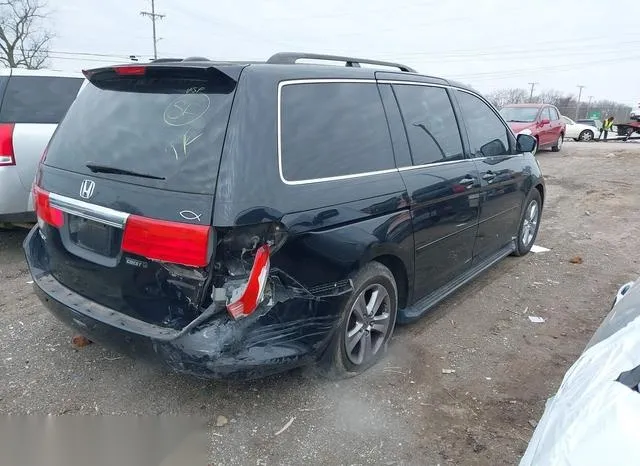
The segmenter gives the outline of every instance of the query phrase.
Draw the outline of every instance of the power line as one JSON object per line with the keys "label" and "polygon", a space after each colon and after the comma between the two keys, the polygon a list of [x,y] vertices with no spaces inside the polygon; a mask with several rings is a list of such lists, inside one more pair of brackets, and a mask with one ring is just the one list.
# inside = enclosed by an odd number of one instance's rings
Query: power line
{"label": "power line", "polygon": [[68,60],[86,62],[94,62],[114,64],[118,62],[118,60],[111,60],[95,58],[78,58],[66,56],[57,56],[49,55],[49,58],[56,60]]}
{"label": "power line", "polygon": [[156,20],[162,19],[167,15],[155,13],[155,0],[151,0],[151,12],[142,11],[139,13],[143,16],[148,17],[152,20],[153,45],[154,55],[154,59],[157,59],[157,44],[158,40],[156,36]]}
{"label": "power line", "polygon": [[622,46],[629,50],[636,49],[640,41],[636,41],[619,42],[608,44],[602,44],[605,48],[590,46],[587,51],[584,44],[578,44],[568,47],[556,47],[548,49],[543,49],[532,47],[525,49],[504,49],[494,48],[487,52],[487,48],[480,49],[476,52],[470,51],[462,53],[453,51],[438,53],[414,52],[410,52],[393,55],[389,54],[377,54],[381,57],[408,58],[421,59],[425,61],[440,61],[444,58],[451,59],[472,59],[481,56],[483,61],[493,59],[504,59],[505,57],[515,55],[519,57],[535,58],[535,56],[542,58],[546,58],[550,56],[557,56],[564,57],[574,55],[592,55],[602,53],[606,53],[619,52]]}
{"label": "power line", "polygon": [[[49,50],[50,54],[62,55],[79,56],[100,57],[111,58],[124,58],[128,59],[132,54],[110,54],[103,53],[83,52],[60,51],[56,50]],[[139,56],[145,56],[146,55],[134,54],[133,55]]]}
{"label": "power line", "polygon": [[570,63],[564,64],[529,68],[519,69],[515,69],[504,71],[496,71],[464,74],[449,76],[447,76],[453,79],[491,79],[513,77],[530,74],[531,72],[567,69],[574,69],[578,67],[585,67],[597,64],[616,62],[624,61],[629,62],[633,59],[640,58],[640,55],[625,55],[627,56],[584,62]]}

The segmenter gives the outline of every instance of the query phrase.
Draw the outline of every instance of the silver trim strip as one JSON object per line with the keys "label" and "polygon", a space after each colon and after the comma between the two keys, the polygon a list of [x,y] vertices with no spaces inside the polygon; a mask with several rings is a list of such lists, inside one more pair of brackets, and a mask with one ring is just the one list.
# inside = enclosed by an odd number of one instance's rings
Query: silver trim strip
{"label": "silver trim strip", "polygon": [[378,82],[374,79],[302,79],[298,80],[289,80],[279,82],[278,87],[277,127],[277,147],[279,175],[282,182],[288,185],[302,185],[316,183],[351,179],[391,173],[399,171],[395,168],[377,171],[313,179],[301,180],[287,180],[284,176],[282,158],[282,88],[288,85],[303,84],[347,83],[354,83],[375,84]]}
{"label": "silver trim strip", "polygon": [[458,163],[484,159],[484,158],[475,158],[471,159],[463,158],[465,159],[447,161],[430,163],[431,164],[426,164],[410,166],[402,167],[398,168],[398,171],[407,171],[424,168],[432,167],[437,166],[450,165]]}
{"label": "silver trim strip", "polygon": [[433,83],[429,83],[417,81],[392,80],[378,80],[377,82],[380,84],[392,84],[390,85],[399,84],[405,84],[432,87],[446,88],[461,89],[454,86],[443,84]]}
{"label": "silver trim strip", "polygon": [[[298,79],[282,81],[278,83],[278,92],[277,97],[278,101],[277,112],[277,150],[279,175],[282,182],[288,185],[301,185],[358,178],[392,173],[459,163],[473,160],[477,161],[489,159],[493,157],[483,157],[467,158],[460,160],[446,161],[420,165],[399,167],[390,169],[329,177],[301,180],[288,180],[284,177],[282,157],[282,88],[288,85],[303,84],[347,83],[382,84],[415,85],[430,87],[453,89],[473,95],[485,102],[494,113],[500,119],[507,130],[514,134],[498,112],[496,112],[488,101],[480,95],[472,91],[466,89],[451,85],[440,84],[415,81],[393,80],[358,79],[326,79],[319,78],[315,79]],[[525,154],[511,154],[510,157],[521,156]]]}
{"label": "silver trim strip", "polygon": [[472,95],[478,98],[486,104],[500,120],[506,128],[515,138],[516,136],[511,128],[488,100],[481,95],[473,91],[453,85],[447,85],[414,81],[392,80],[379,80],[379,84],[404,84],[443,88],[452,89]]}
{"label": "silver trim strip", "polygon": [[121,229],[123,229],[130,214],[112,209],[89,203],[50,192],[49,197],[50,204],[55,207],[64,212]]}

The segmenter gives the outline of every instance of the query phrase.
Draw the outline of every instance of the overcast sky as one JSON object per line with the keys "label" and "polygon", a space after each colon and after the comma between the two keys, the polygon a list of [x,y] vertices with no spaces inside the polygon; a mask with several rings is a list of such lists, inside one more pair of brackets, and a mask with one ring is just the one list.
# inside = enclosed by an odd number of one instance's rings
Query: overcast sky
{"label": "overcast sky", "polygon": [[[221,59],[265,59],[277,51],[305,51],[401,61],[422,72],[462,81],[483,92],[504,87],[529,88],[529,82],[538,82],[536,90],[556,89],[567,94],[577,94],[577,85],[584,85],[583,99],[611,99],[630,104],[640,103],[640,0],[622,0],[610,2],[602,0],[490,0],[477,1],[441,0],[247,0],[236,2],[205,0],[156,0],[156,11],[167,16],[158,23],[158,56],[204,56]],[[124,61],[131,53],[149,59],[153,52],[150,19],[141,16],[139,11],[151,9],[151,0],[48,0],[52,11],[51,26],[57,36],[52,46],[52,68],[78,70]]]}

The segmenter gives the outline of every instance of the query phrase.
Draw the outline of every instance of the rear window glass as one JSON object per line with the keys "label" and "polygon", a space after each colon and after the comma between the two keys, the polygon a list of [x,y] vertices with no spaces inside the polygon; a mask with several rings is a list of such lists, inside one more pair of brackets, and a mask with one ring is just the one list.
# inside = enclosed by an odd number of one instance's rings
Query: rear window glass
{"label": "rear window glass", "polygon": [[[174,72],[168,71],[157,72],[155,76],[135,77],[110,77],[87,85],[79,94],[51,141],[45,163],[51,166],[90,175],[169,190],[213,194],[226,129],[235,89],[235,81],[215,70],[195,69],[192,75],[184,70]],[[154,179],[120,173],[92,172],[87,165],[117,169],[163,179]]]}
{"label": "rear window glass", "polygon": [[8,82],[0,111],[0,121],[4,123],[32,123],[55,124],[60,122],[75,98],[84,79],[79,78],[32,76],[12,76]]}
{"label": "rear window glass", "polygon": [[287,85],[282,88],[281,117],[281,151],[283,175],[286,180],[298,181],[364,173],[388,169],[395,167],[389,133],[380,97],[375,83],[315,83]]}

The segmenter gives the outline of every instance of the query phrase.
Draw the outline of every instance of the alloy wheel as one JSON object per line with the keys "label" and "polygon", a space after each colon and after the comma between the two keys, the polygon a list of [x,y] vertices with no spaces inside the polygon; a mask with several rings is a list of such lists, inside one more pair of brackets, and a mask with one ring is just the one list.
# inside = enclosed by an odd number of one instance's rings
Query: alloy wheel
{"label": "alloy wheel", "polygon": [[349,361],[355,365],[360,365],[370,360],[380,351],[391,328],[391,316],[390,312],[391,306],[389,295],[385,287],[379,284],[372,284],[365,288],[358,296],[351,308],[348,317],[347,326],[345,332],[345,349]]}
{"label": "alloy wheel", "polygon": [[532,200],[527,207],[524,217],[521,238],[523,244],[526,248],[532,242],[537,231],[538,224],[539,218],[539,206],[537,200]]}

